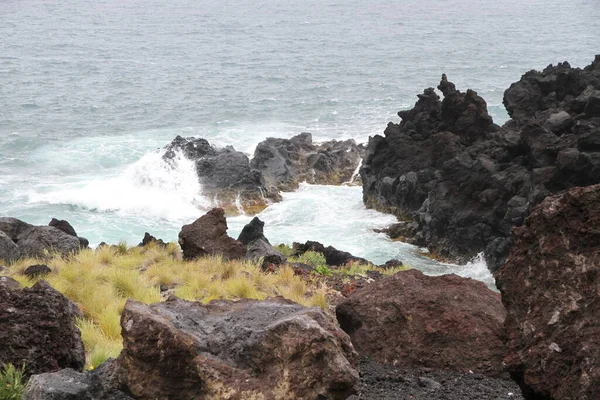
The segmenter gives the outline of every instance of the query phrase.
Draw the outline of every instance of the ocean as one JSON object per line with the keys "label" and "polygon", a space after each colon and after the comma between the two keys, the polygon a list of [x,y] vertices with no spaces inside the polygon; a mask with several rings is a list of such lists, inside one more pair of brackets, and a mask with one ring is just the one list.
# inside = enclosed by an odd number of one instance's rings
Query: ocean
{"label": "ocean", "polygon": [[[100,242],[138,244],[146,231],[167,241],[175,241],[182,225],[193,221],[211,207],[196,179],[192,163],[182,158],[173,169],[162,163],[160,150],[177,135],[203,137],[218,146],[232,145],[251,156],[256,144],[267,137],[290,137],[306,130],[317,140],[352,138],[361,143],[382,132],[389,121],[398,122],[397,111],[411,107],[424,88],[437,85],[443,72],[462,90],[472,88],[485,98],[496,123],[502,124],[508,117],[502,105],[502,92],[528,70],[567,60],[574,66],[586,66],[600,50],[600,0],[586,0],[412,1],[368,0],[271,1],[111,0],[86,1],[80,0],[0,0],[0,214],[46,225],[52,217],[67,220],[94,245]],[[455,273],[494,283],[481,258],[463,266],[437,263],[418,254],[415,247],[390,240],[372,230],[393,223],[394,217],[363,208],[360,187],[301,186],[298,191],[284,194],[284,201],[268,208],[258,216],[266,222],[265,234],[273,243],[316,240],[379,263],[395,257],[430,274]],[[251,217],[243,216],[229,218],[230,234],[235,237]]]}

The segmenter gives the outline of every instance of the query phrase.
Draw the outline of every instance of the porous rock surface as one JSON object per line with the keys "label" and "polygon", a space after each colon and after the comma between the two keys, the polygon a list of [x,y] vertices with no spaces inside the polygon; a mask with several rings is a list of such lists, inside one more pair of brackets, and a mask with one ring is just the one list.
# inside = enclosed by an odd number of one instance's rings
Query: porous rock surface
{"label": "porous rock surface", "polygon": [[559,400],[596,400],[600,392],[600,185],[574,188],[563,194],[546,198],[531,214],[522,226],[514,230],[514,239],[507,262],[495,275],[507,311],[506,326],[508,355],[505,360],[513,376],[521,382],[525,390],[541,398],[551,398]]}
{"label": "porous rock surface", "polygon": [[[512,118],[502,127],[495,125],[488,113],[485,101],[473,91],[460,92],[444,75],[438,87],[442,93],[443,99],[431,88],[425,89],[412,110],[398,112],[402,122],[388,124],[383,136],[377,135],[370,138],[360,172],[363,183],[363,200],[366,205],[416,223],[399,235],[408,241],[429,248],[431,252],[458,262],[466,262],[484,250],[489,268],[495,270],[503,263],[510,247],[509,235],[513,226],[520,226],[529,212],[547,196],[572,187],[600,183],[600,120],[597,111],[600,100],[600,55],[585,69],[572,68],[567,62],[548,67],[541,72],[530,71],[504,93],[504,103]],[[405,233],[413,231],[413,237],[404,237]]]}
{"label": "porous rock surface", "polygon": [[124,348],[117,360],[121,389],[137,398],[218,399],[344,399],[354,392],[358,379],[357,356],[347,335],[329,321],[320,309],[304,307],[281,298],[265,300],[214,301],[206,305],[170,297],[166,302],[148,305],[132,300],[127,301],[121,320]]}
{"label": "porous rock surface", "polygon": [[8,277],[0,277],[0,363],[11,363],[16,366],[25,365],[27,375],[56,371],[63,368],[70,368],[81,371],[85,363],[85,354],[80,332],[75,325],[75,317],[83,317],[77,306],[53,288],[46,281],[39,281],[30,288],[21,288],[17,282]]}
{"label": "porous rock surface", "polygon": [[251,163],[252,167],[262,172],[268,187],[274,190],[291,191],[297,189],[299,183],[305,181],[309,183],[319,184],[340,185],[350,180],[359,164],[362,156],[362,150],[352,139],[344,141],[331,140],[320,144],[313,143],[311,133],[302,133],[289,139],[269,138],[257,145]]}
{"label": "porous rock surface", "polygon": [[246,246],[242,243],[232,238],[227,235],[227,224],[224,210],[220,208],[214,208],[191,224],[184,225],[179,234],[179,242],[185,259],[191,259],[204,256],[217,255],[221,255],[226,259],[242,259],[246,254]]}
{"label": "porous rock surface", "polygon": [[484,283],[455,275],[429,276],[413,269],[373,282],[356,291],[336,307],[336,315],[342,329],[350,335],[353,344],[360,355],[369,357],[379,362],[405,369],[431,368],[464,372],[472,371],[492,376],[500,376],[504,374],[502,362],[505,353],[502,338],[502,330],[505,314],[499,294],[488,289]]}

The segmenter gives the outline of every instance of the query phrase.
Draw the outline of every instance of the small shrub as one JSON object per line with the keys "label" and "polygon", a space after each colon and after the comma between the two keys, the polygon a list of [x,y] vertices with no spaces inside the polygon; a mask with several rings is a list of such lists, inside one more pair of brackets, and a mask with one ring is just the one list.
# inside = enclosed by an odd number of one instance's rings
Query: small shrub
{"label": "small shrub", "polygon": [[275,246],[276,250],[278,251],[288,258],[293,256],[294,252],[293,248],[288,245],[282,243]]}
{"label": "small shrub", "polygon": [[322,253],[313,251],[306,251],[306,252],[296,257],[291,257],[288,261],[311,265],[315,267],[322,266],[326,266],[326,261],[325,257]]}
{"label": "small shrub", "polygon": [[23,377],[25,368],[24,364],[19,370],[11,364],[3,364],[2,368],[0,371],[0,399],[7,400],[20,400],[24,389]]}
{"label": "small shrub", "polygon": [[320,265],[315,268],[314,272],[322,276],[332,276],[333,274],[332,270],[328,267],[325,265]]}

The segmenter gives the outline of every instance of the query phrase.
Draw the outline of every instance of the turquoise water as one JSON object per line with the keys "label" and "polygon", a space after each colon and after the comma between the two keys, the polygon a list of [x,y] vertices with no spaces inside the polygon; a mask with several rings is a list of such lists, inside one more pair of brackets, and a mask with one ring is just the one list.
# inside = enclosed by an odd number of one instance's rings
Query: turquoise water
{"label": "turquoise water", "polygon": [[[53,217],[68,219],[92,243],[126,241],[135,245],[147,230],[167,240],[175,240],[181,224],[190,222],[210,207],[187,160],[181,160],[175,170],[162,165],[157,151],[177,135],[201,136],[218,145],[230,145],[251,154],[256,144],[268,136],[287,137],[308,130],[317,140],[354,138],[360,142],[383,131],[388,121],[397,121],[396,112],[412,105],[423,88],[436,85],[443,72],[462,89],[471,87],[484,97],[496,122],[501,123],[508,118],[501,103],[503,91],[525,71],[565,60],[576,66],[586,66],[600,50],[600,0],[448,1],[321,0],[297,2],[289,0],[270,1],[264,4],[248,1],[115,1],[56,0],[51,2],[3,0],[0,5],[0,213],[44,225]],[[432,273],[456,271],[490,281],[489,275],[481,275],[482,262],[465,267],[439,265],[414,254],[413,247],[391,242],[370,230],[390,223],[391,217],[362,208],[360,188],[303,187],[299,192],[286,194],[284,202],[262,213],[272,242],[316,239],[381,263],[394,256]],[[230,219],[233,235],[240,230],[247,217]]]}

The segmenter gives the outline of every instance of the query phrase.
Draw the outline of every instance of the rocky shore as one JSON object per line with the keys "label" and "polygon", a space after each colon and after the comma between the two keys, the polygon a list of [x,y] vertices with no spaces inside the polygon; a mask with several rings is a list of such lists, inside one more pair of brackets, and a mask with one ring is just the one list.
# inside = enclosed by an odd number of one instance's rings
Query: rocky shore
{"label": "rocky shore", "polygon": [[542,72],[530,71],[504,93],[504,103],[511,118],[503,127],[495,125],[488,113],[485,101],[472,90],[461,92],[444,75],[438,87],[443,99],[431,88],[425,89],[412,109],[398,113],[402,121],[398,124],[390,122],[383,135],[370,138],[360,172],[363,182],[363,195],[366,206],[397,215],[403,222],[390,230],[395,235],[420,246],[427,246],[431,252],[450,260],[464,263],[483,251],[490,269],[495,270],[502,265],[509,251],[511,229],[522,224],[533,208],[548,196],[572,187],[600,183],[600,107],[600,55],[585,69],[572,68],[567,62],[548,67]]}
{"label": "rocky shore", "polygon": [[[165,150],[164,161],[174,163],[179,153],[194,161],[201,185],[221,205],[181,228],[177,243],[166,243],[147,233],[138,247],[102,245],[92,250],[67,221],[52,219],[48,226],[34,226],[15,218],[0,218],[0,351],[0,364],[24,365],[24,399],[329,399],[462,399],[595,400],[600,392],[600,251],[600,56],[583,70],[564,63],[528,73],[505,92],[504,102],[511,118],[502,128],[493,123],[484,100],[471,90],[460,92],[444,75],[438,87],[443,99],[431,88],[425,90],[413,109],[400,112],[401,123],[388,125],[384,135],[371,138],[365,150],[351,141],[316,144],[304,133],[290,139],[268,139],[258,145],[253,160],[232,148],[217,149],[203,139],[177,137]],[[351,179],[363,155],[361,172],[365,205],[397,215],[401,221],[387,230],[390,235],[420,245],[447,259],[463,261],[484,250],[500,293],[475,280],[452,275],[428,276],[395,259],[379,265],[328,245],[312,241],[276,246],[263,234],[264,223],[256,216],[235,239],[229,236],[226,215],[234,209],[252,213],[279,199],[279,191],[294,190],[301,181],[339,185]],[[91,362],[90,347],[112,344],[112,353],[95,353],[98,362]]]}

